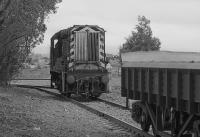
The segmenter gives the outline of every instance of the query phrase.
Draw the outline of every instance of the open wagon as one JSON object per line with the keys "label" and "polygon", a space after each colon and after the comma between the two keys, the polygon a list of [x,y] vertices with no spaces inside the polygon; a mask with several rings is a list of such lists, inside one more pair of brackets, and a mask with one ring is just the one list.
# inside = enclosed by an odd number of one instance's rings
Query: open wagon
{"label": "open wagon", "polygon": [[134,52],[122,53],[122,74],[121,85],[122,83],[121,95],[129,99],[138,100],[137,103],[132,104],[132,118],[141,124],[141,128],[145,131],[149,131],[151,125],[155,135],[164,137],[167,136],[174,136],[178,137],[191,135],[191,133],[196,136],[200,136],[200,53],[196,53],[157,51],[150,52]]}

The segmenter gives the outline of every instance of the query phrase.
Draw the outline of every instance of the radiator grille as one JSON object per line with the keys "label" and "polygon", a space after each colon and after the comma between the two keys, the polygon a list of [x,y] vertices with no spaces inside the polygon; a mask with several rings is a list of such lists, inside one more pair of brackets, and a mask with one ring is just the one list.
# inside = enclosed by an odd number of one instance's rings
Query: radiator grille
{"label": "radiator grille", "polygon": [[87,43],[87,32],[76,32],[76,42],[75,55],[75,59],[78,61],[87,61],[88,57],[88,53],[87,50],[88,52]]}
{"label": "radiator grille", "polygon": [[76,38],[75,55],[75,60],[80,61],[98,61],[99,59],[99,34],[97,33],[91,33],[84,31],[80,32],[76,32]]}
{"label": "radiator grille", "polygon": [[98,53],[99,45],[99,34],[97,33],[89,33],[88,42],[88,60],[91,61],[97,61],[98,59],[99,51]]}

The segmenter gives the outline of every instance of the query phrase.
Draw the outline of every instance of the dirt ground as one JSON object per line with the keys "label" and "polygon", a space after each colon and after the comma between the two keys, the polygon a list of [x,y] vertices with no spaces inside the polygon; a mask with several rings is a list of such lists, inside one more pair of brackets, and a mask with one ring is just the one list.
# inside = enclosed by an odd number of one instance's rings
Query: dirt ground
{"label": "dirt ground", "polygon": [[58,97],[51,95],[32,89],[24,89],[13,87],[5,89],[6,88],[0,88],[0,137],[54,137],[127,137],[132,136],[128,132],[114,125],[106,120],[95,115],[67,101],[65,101]]}
{"label": "dirt ground", "polygon": [[111,89],[110,93],[104,93],[99,97],[102,99],[116,103],[123,105],[127,104],[126,103],[126,98],[122,97],[121,96],[121,80],[120,76],[116,75],[112,75],[112,77],[110,83]]}
{"label": "dirt ground", "polygon": [[[11,87],[6,89],[4,88],[0,88],[0,137],[61,137],[123,137],[132,136],[128,132],[114,125],[106,120],[95,115],[67,101],[65,101],[57,97],[32,89],[26,89]],[[125,104],[125,98],[122,98],[120,93],[121,85],[120,75],[118,75],[118,68],[113,68],[112,72],[111,87],[112,91],[108,94],[103,94],[101,98],[121,104]],[[39,69],[29,69],[23,70],[19,78],[42,78],[47,79],[50,77],[49,72],[49,68],[41,68]],[[48,86],[50,85],[49,81],[29,81],[19,81],[16,83],[20,84],[35,85]]]}

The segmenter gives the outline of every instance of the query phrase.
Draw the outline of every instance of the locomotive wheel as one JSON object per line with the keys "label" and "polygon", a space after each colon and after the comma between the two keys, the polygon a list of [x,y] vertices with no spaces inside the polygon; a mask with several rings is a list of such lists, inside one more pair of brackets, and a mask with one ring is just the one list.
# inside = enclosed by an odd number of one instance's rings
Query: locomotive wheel
{"label": "locomotive wheel", "polygon": [[62,90],[62,80],[60,76],[58,76],[56,82],[57,89],[61,92]]}
{"label": "locomotive wheel", "polygon": [[140,120],[140,124],[143,131],[148,132],[150,128],[151,122],[148,114],[146,110],[144,109],[142,109]]}
{"label": "locomotive wheel", "polygon": [[52,78],[50,84],[51,88],[55,88],[54,87],[52,80]]}
{"label": "locomotive wheel", "polygon": [[61,93],[62,95],[67,97],[70,98],[71,97],[71,93]]}
{"label": "locomotive wheel", "polygon": [[58,82],[58,90],[61,91],[62,91],[62,81],[60,79]]}
{"label": "locomotive wheel", "polygon": [[54,88],[53,81],[53,76],[51,74],[50,84],[51,88]]}
{"label": "locomotive wheel", "polygon": [[51,88],[54,88],[54,86],[52,82],[51,81],[51,86],[50,84]]}
{"label": "locomotive wheel", "polygon": [[90,93],[88,88],[86,88],[84,93],[82,94],[80,95],[87,100],[91,97]]}
{"label": "locomotive wheel", "polygon": [[71,93],[67,93],[66,97],[67,96],[69,99],[71,97]]}
{"label": "locomotive wheel", "polygon": [[96,99],[101,96],[101,93],[97,94],[90,96],[93,98],[91,99]]}

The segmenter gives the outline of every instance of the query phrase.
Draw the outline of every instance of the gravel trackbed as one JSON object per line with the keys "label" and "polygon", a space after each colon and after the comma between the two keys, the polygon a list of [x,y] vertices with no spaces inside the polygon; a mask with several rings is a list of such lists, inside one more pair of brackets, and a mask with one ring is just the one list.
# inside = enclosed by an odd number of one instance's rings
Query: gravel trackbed
{"label": "gravel trackbed", "polygon": [[25,89],[13,87],[7,89],[3,88],[0,88],[0,137],[54,137],[127,137],[132,136],[128,132],[120,128],[104,119],[93,114],[71,103],[72,102],[65,101],[58,97],[54,96],[32,89]]}

